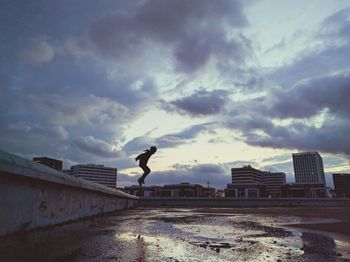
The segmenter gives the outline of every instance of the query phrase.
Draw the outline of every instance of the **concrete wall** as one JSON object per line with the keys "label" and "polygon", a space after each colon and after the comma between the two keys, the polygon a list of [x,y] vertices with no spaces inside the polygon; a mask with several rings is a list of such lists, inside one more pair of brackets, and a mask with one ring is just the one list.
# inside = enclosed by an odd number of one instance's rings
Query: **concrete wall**
{"label": "concrete wall", "polygon": [[225,207],[293,207],[291,206],[298,207],[350,207],[350,199],[332,199],[322,198],[316,199],[294,198],[259,198],[261,199],[253,198],[246,198],[242,199],[236,198],[188,198],[190,197],[182,198],[167,198],[161,197],[157,198],[152,197],[148,198],[140,198],[140,205],[147,207],[218,207],[216,208]]}
{"label": "concrete wall", "polygon": [[45,166],[17,156],[0,151],[0,236],[21,231],[38,228],[105,213],[137,206],[138,198],[117,190],[108,188],[88,181],[73,177]]}

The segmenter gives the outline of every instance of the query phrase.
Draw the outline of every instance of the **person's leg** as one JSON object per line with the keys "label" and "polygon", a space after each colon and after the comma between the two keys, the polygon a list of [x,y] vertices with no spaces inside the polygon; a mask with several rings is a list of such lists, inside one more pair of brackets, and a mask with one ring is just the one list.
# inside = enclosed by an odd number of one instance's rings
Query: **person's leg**
{"label": "person's leg", "polygon": [[140,179],[140,180],[144,185],[144,180],[149,173],[151,172],[150,168],[146,165],[141,165],[143,166],[139,166],[143,169],[144,172]]}

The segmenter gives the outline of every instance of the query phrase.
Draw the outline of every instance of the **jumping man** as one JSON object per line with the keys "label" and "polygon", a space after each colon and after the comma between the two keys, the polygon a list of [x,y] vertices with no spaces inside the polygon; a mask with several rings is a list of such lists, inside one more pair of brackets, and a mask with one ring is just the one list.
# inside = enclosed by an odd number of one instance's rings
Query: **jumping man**
{"label": "jumping man", "polygon": [[149,159],[157,150],[158,149],[154,146],[151,146],[150,149],[146,149],[145,152],[139,155],[135,158],[135,161],[139,161],[139,166],[141,167],[144,172],[143,174],[138,180],[139,185],[142,186],[142,184],[146,184],[144,182],[144,180],[146,177],[151,171],[149,167],[148,168],[147,163]]}

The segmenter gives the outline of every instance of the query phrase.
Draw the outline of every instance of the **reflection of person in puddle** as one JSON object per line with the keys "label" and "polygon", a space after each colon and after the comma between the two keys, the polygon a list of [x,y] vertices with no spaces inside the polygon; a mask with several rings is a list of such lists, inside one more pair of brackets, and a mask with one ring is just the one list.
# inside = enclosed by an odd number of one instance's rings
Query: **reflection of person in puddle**
{"label": "reflection of person in puddle", "polygon": [[148,168],[147,163],[149,159],[157,150],[158,149],[154,146],[151,146],[150,149],[145,150],[145,152],[139,155],[135,158],[135,161],[139,161],[139,165],[142,169],[144,172],[143,174],[138,180],[139,185],[142,186],[143,183],[144,185],[144,180],[146,177],[151,171],[149,167]]}

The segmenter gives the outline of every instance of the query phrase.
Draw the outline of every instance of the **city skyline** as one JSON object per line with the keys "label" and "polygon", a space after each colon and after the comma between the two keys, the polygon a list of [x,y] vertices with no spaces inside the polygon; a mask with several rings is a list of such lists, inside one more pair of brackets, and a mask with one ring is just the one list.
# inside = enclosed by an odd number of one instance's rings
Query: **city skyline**
{"label": "city skyline", "polygon": [[[241,170],[246,168],[255,170],[262,174],[272,175],[272,176],[276,174],[279,175],[283,174],[284,184],[297,183],[312,183],[309,181],[302,181],[298,181],[296,171],[293,163],[293,173],[289,175],[288,180],[285,173],[277,170],[273,171],[261,170],[257,170],[249,164],[245,164],[241,166],[234,166],[230,168],[232,177],[232,170],[237,169]],[[127,186],[136,185],[135,180],[136,182],[137,175],[131,177],[121,174],[122,183],[118,185],[118,178],[116,186],[118,187],[123,186],[123,187]],[[319,170],[323,174],[322,183],[327,187],[334,188],[334,173],[327,176],[323,173],[324,168],[322,164]],[[207,177],[207,181],[202,180],[200,181],[196,180],[196,181],[189,180],[179,181],[173,180],[173,183],[177,184],[182,183],[190,183],[189,182],[196,184],[205,185],[210,186],[210,177]],[[97,164],[89,164],[79,164],[72,166],[68,169],[63,170],[64,172],[69,174],[71,169],[77,166],[93,166],[105,168],[109,169],[110,168],[103,165]],[[317,151],[315,152],[301,152],[292,154],[292,158],[294,162],[295,155],[317,155],[321,162],[322,163],[322,158]],[[307,168],[303,170],[303,168],[299,166],[297,172],[302,172],[308,176],[308,171],[311,171]],[[170,179],[164,181],[166,182],[153,184],[153,186],[160,186],[169,183]],[[222,189],[225,185],[221,184],[217,189]],[[215,173],[210,174],[215,177]],[[51,164],[46,164],[49,166]],[[125,180],[127,182],[125,185]],[[62,161],[56,160],[60,162]],[[161,174],[162,176],[165,174]],[[150,186],[148,182],[148,186]],[[35,160],[36,158],[32,159]],[[246,178],[249,179],[249,177]],[[217,187],[217,185],[214,186]]]}
{"label": "city skyline", "polygon": [[124,1],[85,2],[10,1],[1,4],[0,82],[1,86],[0,109],[0,149],[29,158],[40,154],[62,160],[65,168],[80,163],[95,163],[118,168],[118,176],[125,185],[130,185],[141,173],[133,157],[154,144],[159,149],[149,163],[151,169],[148,184],[152,184],[209,181],[212,186],[221,187],[226,184],[231,168],[249,164],[261,170],[285,172],[289,182],[293,175],[292,152],[318,151],[322,155],[328,186],[331,179],[331,173],[350,173],[350,141],[348,137],[350,105],[350,70],[350,2],[323,0],[315,1],[243,1]]}

